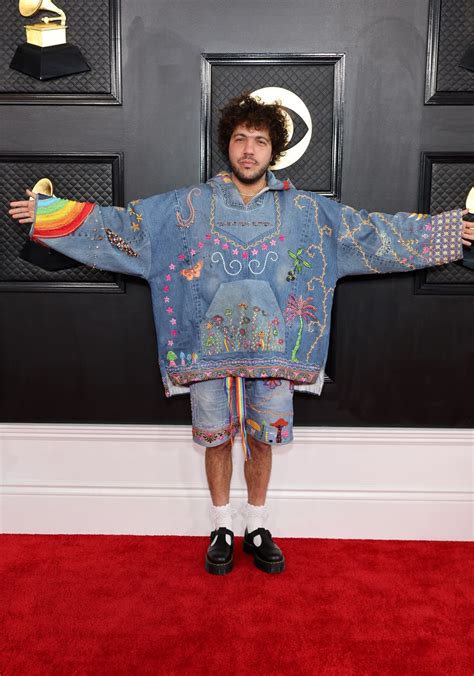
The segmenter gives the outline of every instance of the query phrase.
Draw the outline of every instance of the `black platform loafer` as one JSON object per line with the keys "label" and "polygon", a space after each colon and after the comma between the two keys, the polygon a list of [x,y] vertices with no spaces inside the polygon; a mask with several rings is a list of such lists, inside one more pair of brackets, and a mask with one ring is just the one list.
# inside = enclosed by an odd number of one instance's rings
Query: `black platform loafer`
{"label": "black platform loafer", "polygon": [[[256,567],[265,572],[270,573],[279,573],[285,570],[285,558],[280,548],[273,542],[271,534],[269,530],[263,528],[259,528],[249,533],[246,528],[243,541],[243,549],[245,553],[253,554]],[[258,546],[254,543],[256,536],[260,536],[261,542]]]}
{"label": "black platform loafer", "polygon": [[[234,533],[225,527],[221,527],[211,532],[210,537],[211,541],[206,554],[205,567],[209,573],[217,575],[223,575],[231,571],[233,567],[233,557]],[[226,539],[226,534],[230,535],[231,541],[230,546]]]}

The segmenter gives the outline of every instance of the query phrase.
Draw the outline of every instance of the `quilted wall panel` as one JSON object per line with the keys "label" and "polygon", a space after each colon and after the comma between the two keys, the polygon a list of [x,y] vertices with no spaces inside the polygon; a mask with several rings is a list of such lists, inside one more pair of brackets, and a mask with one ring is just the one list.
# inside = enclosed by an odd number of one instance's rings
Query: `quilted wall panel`
{"label": "quilted wall panel", "polygon": [[33,161],[32,155],[19,161],[2,156],[0,158],[0,193],[7,198],[0,213],[0,226],[2,233],[0,240],[0,291],[6,283],[18,283],[21,290],[21,282],[79,282],[110,283],[115,281],[117,276],[111,273],[92,269],[82,265],[75,268],[53,272],[44,270],[18,257],[30,229],[28,224],[20,224],[8,215],[9,200],[25,198],[25,188],[31,188],[39,178],[48,177],[53,181],[55,193],[59,196],[80,201],[93,201],[106,206],[119,205],[121,190],[113,187],[121,184],[121,180],[117,157],[106,161],[92,160],[62,161],[52,155],[48,161]]}

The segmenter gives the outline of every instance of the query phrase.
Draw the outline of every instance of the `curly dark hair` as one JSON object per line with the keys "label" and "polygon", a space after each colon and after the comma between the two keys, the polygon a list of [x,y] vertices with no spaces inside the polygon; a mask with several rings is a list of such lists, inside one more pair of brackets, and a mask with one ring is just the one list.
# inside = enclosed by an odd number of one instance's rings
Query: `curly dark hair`
{"label": "curly dark hair", "polygon": [[288,140],[288,135],[283,112],[278,102],[271,104],[265,104],[260,99],[252,97],[248,91],[243,94],[229,100],[221,110],[221,115],[218,126],[218,143],[220,149],[227,159],[230,139],[235,128],[240,125],[258,129],[267,129],[272,143],[272,155],[271,164],[275,163],[281,156]]}

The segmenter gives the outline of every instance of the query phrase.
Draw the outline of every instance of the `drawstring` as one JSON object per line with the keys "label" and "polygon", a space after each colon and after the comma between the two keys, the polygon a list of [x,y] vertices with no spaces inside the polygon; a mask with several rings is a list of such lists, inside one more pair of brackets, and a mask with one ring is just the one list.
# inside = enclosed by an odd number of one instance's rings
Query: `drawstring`
{"label": "drawstring", "polygon": [[241,435],[243,448],[246,460],[251,458],[250,448],[248,443],[245,423],[246,419],[246,407],[245,386],[245,382],[244,378],[237,376],[233,377],[229,375],[226,379],[226,387],[229,409],[230,433],[231,447],[233,447],[232,425],[233,425],[232,413],[233,409],[232,403],[233,391],[233,380],[235,380],[236,404],[238,419]]}

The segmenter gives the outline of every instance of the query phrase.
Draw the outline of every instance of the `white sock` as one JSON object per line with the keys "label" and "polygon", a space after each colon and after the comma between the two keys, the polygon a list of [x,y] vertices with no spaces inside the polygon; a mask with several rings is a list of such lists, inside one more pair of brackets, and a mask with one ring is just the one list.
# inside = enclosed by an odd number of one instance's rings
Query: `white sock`
{"label": "white sock", "polygon": [[[230,503],[223,506],[218,506],[212,505],[211,508],[213,524],[213,530],[217,530],[221,527],[224,527],[232,531],[233,531],[232,519],[232,511]],[[226,533],[226,542],[230,545],[232,541],[230,535]],[[217,537],[214,539],[214,542]]]}
{"label": "white sock", "polygon": [[[244,510],[244,515],[248,534],[259,528],[263,527],[268,517],[268,510],[266,506],[256,506],[246,503]],[[260,536],[256,536],[254,543],[257,547],[261,542]]]}

